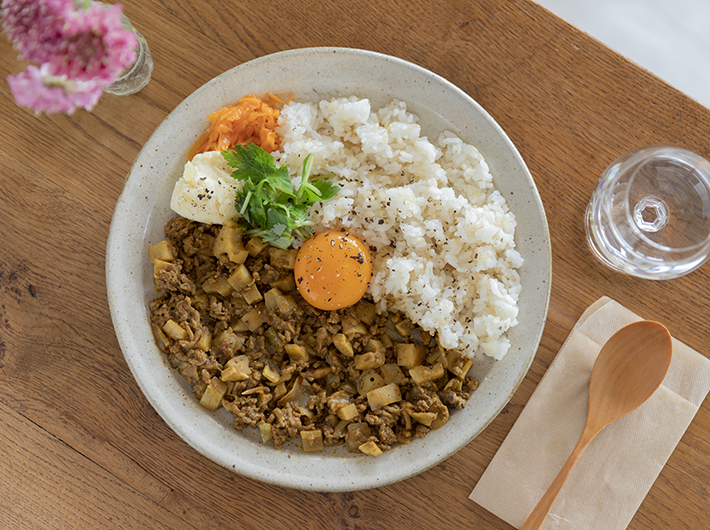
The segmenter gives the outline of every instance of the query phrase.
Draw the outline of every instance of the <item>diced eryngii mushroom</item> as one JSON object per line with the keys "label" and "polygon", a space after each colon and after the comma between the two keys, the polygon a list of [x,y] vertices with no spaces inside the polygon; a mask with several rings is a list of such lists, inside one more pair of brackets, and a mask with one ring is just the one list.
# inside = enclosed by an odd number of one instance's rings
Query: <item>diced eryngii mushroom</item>
{"label": "diced eryngii mushroom", "polygon": [[443,365],[448,368],[449,358],[445,355],[443,350],[439,347],[437,347],[432,349],[426,357],[424,362],[427,364],[432,365],[438,362],[442,362]]}
{"label": "diced eryngii mushroom", "polygon": [[340,420],[333,429],[333,436],[337,438],[344,438],[347,432],[347,426],[352,422],[344,420]]}
{"label": "diced eryngii mushroom", "polygon": [[452,378],[445,385],[443,390],[447,391],[448,390],[455,392],[457,392],[461,391],[463,386],[463,382],[462,379],[456,378]]}
{"label": "diced eryngii mushroom", "polygon": [[271,286],[278,288],[282,292],[288,292],[292,291],[296,289],[295,276],[288,274],[279,279],[275,280],[271,282]]}
{"label": "diced eryngii mushroom", "polygon": [[211,346],[212,338],[211,333],[207,327],[202,327],[197,333],[201,333],[199,339],[195,342],[194,347],[195,349],[199,349],[203,351],[208,351]]}
{"label": "diced eryngii mushroom", "polygon": [[359,414],[356,405],[351,401],[352,393],[345,390],[338,390],[326,398],[326,402],[332,412],[333,412],[342,420],[346,421],[354,419]]}
{"label": "diced eryngii mushroom", "polygon": [[365,348],[365,352],[379,352],[385,355],[386,351],[386,347],[382,341],[375,339],[370,339],[367,344]]}
{"label": "diced eryngii mushroom", "polygon": [[396,326],[396,322],[391,315],[387,322],[385,330],[386,335],[395,343],[400,343],[405,342],[406,338],[400,333]]}
{"label": "diced eryngii mushroom", "polygon": [[377,445],[374,441],[369,441],[357,447],[361,452],[367,455],[372,457],[376,457],[382,454],[382,451]]}
{"label": "diced eryngii mushroom", "polygon": [[395,327],[402,337],[409,337],[412,329],[411,321],[404,319],[395,324]]}
{"label": "diced eryngii mushroom", "polygon": [[356,405],[353,403],[349,403],[339,408],[336,412],[336,414],[341,420],[348,421],[353,419],[358,416],[358,411]]}
{"label": "diced eryngii mushroom", "polygon": [[[233,331],[238,333],[250,331],[248,324],[242,319],[244,318],[240,318],[230,323],[230,327]],[[261,319],[259,319],[259,327],[261,324]]]}
{"label": "diced eryngii mushroom", "polygon": [[275,327],[270,326],[264,333],[265,340],[274,347],[277,352],[279,352],[284,349],[285,344],[284,340]]}
{"label": "diced eryngii mushroom", "polygon": [[285,381],[280,381],[274,389],[273,394],[273,399],[276,401],[280,400],[287,392],[286,384]]}
{"label": "diced eryngii mushroom", "polygon": [[398,402],[402,400],[401,392],[399,387],[400,386],[394,383],[389,384],[372,390],[366,393],[369,406],[374,411],[378,410],[387,405]]}
{"label": "diced eryngii mushroom", "polygon": [[340,353],[346,357],[353,357],[354,351],[352,345],[346,336],[342,333],[338,333],[333,336],[333,344]]}
{"label": "diced eryngii mushroom", "polygon": [[402,417],[404,421],[405,427],[405,429],[409,430],[412,429],[412,423],[410,413],[407,406],[403,406],[405,407],[402,407]]}
{"label": "diced eryngii mushroom", "polygon": [[201,406],[212,411],[216,411],[221,404],[222,399],[227,390],[227,384],[216,377],[211,379],[210,383],[206,388],[199,402]]}
{"label": "diced eryngii mushroom", "polygon": [[311,398],[314,394],[312,387],[299,376],[294,382],[290,390],[282,397],[277,402],[278,406],[283,406],[288,403],[290,403],[292,408],[296,410],[301,414],[309,417],[313,417],[313,412],[308,409],[308,404]]}
{"label": "diced eryngii mushroom", "polygon": [[369,351],[371,352],[366,352],[360,355],[356,355],[354,359],[354,367],[358,370],[365,370],[377,368],[385,364],[385,356],[384,351]]}
{"label": "diced eryngii mushroom", "polygon": [[387,363],[380,367],[380,372],[382,376],[387,384],[394,383],[398,384],[402,384],[405,382],[406,378],[400,367],[396,364],[392,363]]}
{"label": "diced eryngii mushroom", "polygon": [[249,365],[249,358],[245,355],[239,355],[231,359],[226,363],[221,375],[221,379],[224,381],[243,381],[249,378],[252,373],[252,371]]}
{"label": "diced eryngii mushroom", "polygon": [[278,383],[281,377],[281,373],[279,369],[271,363],[267,362],[262,371],[262,375],[268,380],[273,383]]}
{"label": "diced eryngii mushroom", "polygon": [[359,446],[366,442],[371,435],[371,430],[369,424],[362,422],[358,422],[356,423],[352,423],[347,426],[347,432],[345,436],[346,445],[349,451],[353,452],[357,451]]}
{"label": "diced eryngii mushroom", "polygon": [[438,429],[444,425],[449,420],[449,416],[448,409],[444,407],[440,412],[436,414],[436,418],[432,422],[430,426],[432,430]]}
{"label": "diced eryngii mushroom", "polygon": [[265,386],[261,385],[263,386],[259,386],[251,388],[250,388],[241,392],[241,396],[247,396],[257,394],[268,394],[269,390],[269,388]]}
{"label": "diced eryngii mushroom", "polygon": [[437,414],[433,412],[409,412],[410,417],[419,423],[429,427],[436,418]]}
{"label": "diced eryngii mushroom", "polygon": [[270,246],[269,242],[264,242],[261,238],[257,237],[253,237],[246,243],[245,247],[251,256],[256,257],[261,251]]}
{"label": "diced eryngii mushroom", "polygon": [[234,270],[227,280],[231,287],[237,292],[241,291],[250,285],[254,281],[252,276],[248,268],[243,264],[239,264]]}
{"label": "diced eryngii mushroom", "polygon": [[246,325],[248,331],[256,331],[263,324],[262,313],[261,309],[257,307],[247,313],[240,318],[241,322]]}
{"label": "diced eryngii mushroom", "polygon": [[468,359],[464,364],[463,369],[462,367],[462,372],[461,376],[462,378],[467,376],[469,372],[473,365],[473,361],[472,359]]}
{"label": "diced eryngii mushroom", "polygon": [[409,374],[412,380],[413,381],[418,384],[422,384],[426,382],[438,380],[445,375],[445,370],[442,363],[438,363],[431,367],[422,365],[423,366],[415,366],[409,370]]}
{"label": "diced eryngii mushroom", "polygon": [[341,389],[333,393],[326,398],[326,403],[330,409],[334,412],[341,407],[346,404],[350,403],[352,396],[354,395],[346,390]]}
{"label": "diced eryngii mushroom", "polygon": [[379,340],[383,345],[386,348],[391,348],[394,346],[394,342],[385,334],[386,335],[381,335]]}
{"label": "diced eryngii mushroom", "polygon": [[195,380],[199,377],[198,374],[196,365],[188,362],[180,362],[178,366],[178,372],[184,377],[189,380]]}
{"label": "diced eryngii mushroom", "polygon": [[154,267],[154,271],[153,275],[155,280],[160,278],[161,273],[166,272],[170,272],[177,271],[178,269],[176,264],[172,262],[159,259],[155,258],[153,262]]}
{"label": "diced eryngii mushroom", "polygon": [[314,368],[301,373],[303,376],[310,381],[317,379],[321,379],[325,377],[332,372],[332,367],[328,366],[320,366],[322,367]]}
{"label": "diced eryngii mushroom", "polygon": [[365,396],[372,390],[385,386],[385,382],[381,375],[375,370],[374,369],[363,372],[357,382],[357,390],[360,395]]}
{"label": "diced eryngii mushroom", "polygon": [[227,277],[223,276],[209,278],[203,282],[202,287],[205,293],[212,294],[219,294],[225,297],[229,296],[234,290],[232,286],[230,285]]}
{"label": "diced eryngii mushroom", "polygon": [[290,343],[292,344],[285,344],[284,348],[289,357],[291,361],[296,362],[303,361],[307,361],[309,357],[306,347],[302,345],[296,344]]}
{"label": "diced eryngii mushroom", "polygon": [[156,324],[152,322],[151,327],[158,346],[161,351],[167,351],[170,345],[170,341],[168,337],[162,329]]}
{"label": "diced eryngii mushroom", "polygon": [[271,440],[273,436],[272,429],[272,425],[268,423],[262,423],[258,426],[262,442],[262,443],[266,443]]}
{"label": "diced eryngii mushroom", "polygon": [[364,324],[357,319],[350,316],[345,316],[342,320],[342,333],[350,340],[357,336],[361,336],[367,334],[368,331]]}
{"label": "diced eryngii mushroom", "polygon": [[242,242],[241,234],[236,224],[230,223],[225,223],[220,230],[218,235],[215,240],[213,247],[213,252],[216,258],[226,254],[231,262],[240,264],[245,262],[249,254]]}
{"label": "diced eryngii mushroom", "polygon": [[170,319],[166,321],[162,328],[166,335],[174,340],[184,340],[188,338],[188,331],[181,326],[175,320]]}
{"label": "diced eryngii mushroom", "polygon": [[361,300],[355,307],[355,313],[358,318],[364,323],[369,326],[373,323],[377,314],[375,305],[367,301]]}
{"label": "diced eryngii mushroom", "polygon": [[293,270],[295,266],[296,258],[298,253],[298,249],[289,249],[285,250],[274,247],[269,248],[270,260],[270,264],[275,267]]}
{"label": "diced eryngii mushroom", "polygon": [[280,291],[276,288],[272,288],[264,294],[264,300],[265,306],[268,311],[275,311],[278,309],[277,298],[281,295]]}
{"label": "diced eryngii mushroom", "polygon": [[396,345],[397,365],[407,368],[410,368],[421,365],[425,358],[426,350],[423,346],[409,343],[400,343]]}
{"label": "diced eryngii mushroom", "polygon": [[241,294],[246,302],[251,305],[252,305],[264,299],[255,283],[253,283],[241,291]]}
{"label": "diced eryngii mushroom", "polygon": [[148,248],[150,263],[154,263],[156,259],[166,262],[171,262],[176,258],[177,254],[173,245],[169,240],[164,240]]}
{"label": "diced eryngii mushroom", "polygon": [[234,351],[241,347],[245,343],[245,339],[242,335],[237,335],[232,328],[227,328],[216,336],[212,338],[210,349],[229,350]]}
{"label": "diced eryngii mushroom", "polygon": [[290,316],[297,308],[298,306],[292,296],[282,294],[278,288],[274,287],[264,294],[264,300],[266,308],[270,311],[277,312],[286,317]]}
{"label": "diced eryngii mushroom", "polygon": [[322,431],[319,429],[314,429],[312,430],[301,430],[300,433],[302,441],[302,448],[304,452],[315,452],[323,450],[323,442]]}

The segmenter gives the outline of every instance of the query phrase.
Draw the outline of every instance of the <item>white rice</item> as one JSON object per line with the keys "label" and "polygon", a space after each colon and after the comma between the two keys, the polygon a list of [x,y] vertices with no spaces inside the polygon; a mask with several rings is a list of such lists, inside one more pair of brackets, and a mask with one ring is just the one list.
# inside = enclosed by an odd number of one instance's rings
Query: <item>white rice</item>
{"label": "white rice", "polygon": [[278,130],[283,143],[276,160],[296,172],[309,152],[314,155],[313,175],[332,173],[341,190],[335,198],[313,208],[311,214],[315,230],[339,227],[347,229],[375,248],[374,269],[369,291],[380,309],[400,310],[428,331],[437,334],[440,344],[446,348],[459,348],[471,356],[481,352],[500,360],[511,347],[506,332],[517,324],[518,302],[521,286],[517,269],[524,263],[514,244],[515,219],[502,195],[494,188],[488,166],[476,148],[465,143],[450,132],[443,132],[434,143],[422,136],[417,116],[408,112],[405,103],[396,101],[375,112],[368,100],[351,97],[320,102],[316,104],[291,102],[281,111]]}

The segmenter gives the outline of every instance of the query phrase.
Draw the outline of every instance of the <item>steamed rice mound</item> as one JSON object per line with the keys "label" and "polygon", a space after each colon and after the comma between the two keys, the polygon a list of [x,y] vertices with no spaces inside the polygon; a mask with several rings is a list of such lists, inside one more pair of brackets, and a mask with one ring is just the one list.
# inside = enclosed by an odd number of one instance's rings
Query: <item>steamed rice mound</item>
{"label": "steamed rice mound", "polygon": [[433,143],[423,136],[416,116],[408,112],[404,102],[396,101],[374,112],[368,100],[351,97],[313,103],[289,103],[282,109],[277,130],[282,139],[281,150],[274,155],[279,163],[298,169],[309,152],[314,155],[313,174],[331,174],[341,190],[335,198],[313,208],[310,215],[315,231],[341,227],[360,237],[375,250],[375,259],[369,292],[381,310],[403,311],[423,328],[438,335],[439,343],[446,349],[460,348],[471,357],[480,352],[500,360],[511,346],[505,332],[517,324],[520,279],[517,270],[524,263],[514,244],[515,219],[504,198],[494,187],[488,165],[475,147],[467,144],[450,132],[443,132]]}

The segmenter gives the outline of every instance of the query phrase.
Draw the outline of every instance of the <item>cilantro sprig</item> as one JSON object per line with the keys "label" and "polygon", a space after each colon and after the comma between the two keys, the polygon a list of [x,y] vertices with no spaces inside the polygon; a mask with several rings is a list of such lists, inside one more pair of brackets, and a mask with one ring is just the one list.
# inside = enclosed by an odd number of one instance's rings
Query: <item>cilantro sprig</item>
{"label": "cilantro sprig", "polygon": [[323,179],[328,176],[311,178],[313,155],[309,154],[303,161],[301,184],[295,191],[286,166],[277,166],[273,156],[250,141],[247,147],[238,144],[231,149],[223,151],[222,155],[230,166],[235,169],[231,176],[245,183],[237,195],[236,204],[237,210],[249,227],[245,232],[251,236],[256,236],[276,247],[286,249],[292,244],[295,235],[305,238],[311,235],[310,227],[313,223],[307,220],[308,209],[317,202],[328,200],[337,194],[339,188],[328,180]]}

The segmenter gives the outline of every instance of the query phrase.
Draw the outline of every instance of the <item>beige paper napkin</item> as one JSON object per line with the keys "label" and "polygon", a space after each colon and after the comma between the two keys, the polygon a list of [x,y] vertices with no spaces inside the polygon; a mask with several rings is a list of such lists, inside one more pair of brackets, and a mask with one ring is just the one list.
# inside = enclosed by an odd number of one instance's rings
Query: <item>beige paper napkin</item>
{"label": "beige paper napkin", "polygon": [[[654,395],[638,409],[609,426],[593,439],[573,471],[542,527],[543,530],[622,530],[626,528],[701,405],[710,388],[710,360],[673,338],[673,361],[664,383]],[[576,444],[586,421],[589,381],[593,365],[603,343],[618,329],[641,318],[611,299],[605,297],[597,301],[585,311],[546,373],[490,464],[470,495],[471,499],[516,528],[520,528],[564,463]]]}

